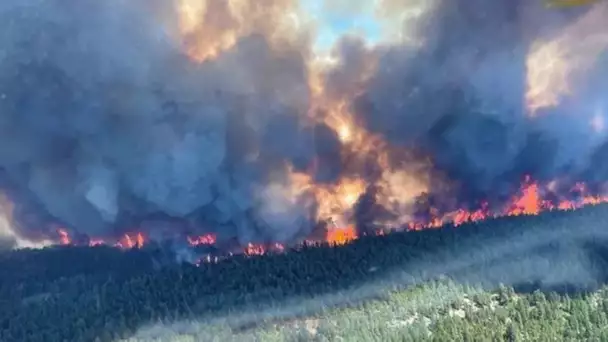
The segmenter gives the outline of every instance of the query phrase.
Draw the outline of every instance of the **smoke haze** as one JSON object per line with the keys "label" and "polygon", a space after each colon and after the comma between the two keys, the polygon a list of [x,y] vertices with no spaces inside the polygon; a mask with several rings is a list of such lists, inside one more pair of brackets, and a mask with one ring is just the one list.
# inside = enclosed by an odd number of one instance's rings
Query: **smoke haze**
{"label": "smoke haze", "polygon": [[[176,230],[210,232],[245,243],[252,241],[291,241],[311,235],[321,220],[332,220],[342,226],[372,216],[372,222],[403,224],[416,215],[421,197],[430,197],[449,209],[487,199],[504,200],[517,190],[524,174],[543,181],[566,178],[601,184],[608,179],[608,168],[603,165],[606,80],[605,53],[608,42],[608,6],[604,4],[563,12],[507,0],[464,7],[457,1],[380,1],[377,6],[353,6],[353,17],[373,18],[375,37],[370,41],[360,31],[340,32],[325,54],[317,45],[327,25],[295,1],[180,0],[170,1],[119,0],[64,2],[57,0],[6,0],[0,6],[0,187],[11,205],[1,207],[12,235],[33,240],[56,239],[59,226],[92,237],[111,237],[130,230],[144,230],[151,236]],[[341,1],[324,1],[322,8],[332,12],[344,7]]]}

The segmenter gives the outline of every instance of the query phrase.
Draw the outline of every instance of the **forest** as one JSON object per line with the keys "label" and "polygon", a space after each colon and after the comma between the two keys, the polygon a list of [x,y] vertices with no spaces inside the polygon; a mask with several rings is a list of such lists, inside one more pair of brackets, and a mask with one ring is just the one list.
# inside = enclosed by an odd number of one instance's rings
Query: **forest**
{"label": "forest", "polygon": [[[254,256],[238,255],[213,263],[194,264],[167,262],[166,251],[153,247],[125,251],[105,246],[86,247],[62,246],[0,252],[0,341],[110,341],[136,339],[146,327],[160,324],[169,326],[177,322],[209,322],[212,318],[227,317],[219,323],[223,328],[193,340],[241,341],[258,340],[330,341],[339,336],[350,341],[457,340],[546,340],[549,335],[558,340],[607,340],[608,297],[602,288],[608,280],[608,233],[605,229],[608,206],[599,205],[568,212],[554,211],[535,216],[505,217],[453,227],[363,237],[343,246],[305,246],[283,253]],[[368,310],[370,306],[392,306],[416,295],[416,301],[428,303],[442,296],[432,293],[443,287],[442,294],[459,294],[431,307],[414,309],[407,307],[419,322],[396,329],[389,329],[371,321],[383,316],[375,314],[346,330],[347,323],[321,327],[314,334],[308,329],[297,328],[297,322],[305,317],[323,317],[324,322],[335,322]],[[316,303],[305,310],[286,309],[311,300]],[[229,319],[246,312],[258,313],[253,319]],[[282,322],[294,322],[288,332]],[[262,314],[273,308],[275,315]],[[152,340],[159,336],[147,336],[144,340]],[[391,316],[400,310],[389,310]]]}

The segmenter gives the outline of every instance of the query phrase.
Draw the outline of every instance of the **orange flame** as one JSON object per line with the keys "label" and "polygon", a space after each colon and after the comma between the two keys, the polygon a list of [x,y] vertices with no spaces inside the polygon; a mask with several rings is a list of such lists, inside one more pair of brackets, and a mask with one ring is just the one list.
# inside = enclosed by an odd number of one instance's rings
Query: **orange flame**
{"label": "orange flame", "polygon": [[192,237],[187,237],[189,244],[194,246],[201,245],[212,245],[216,243],[216,236],[212,234],[206,234],[204,235]]}
{"label": "orange flame", "polygon": [[539,189],[538,184],[534,183],[535,182],[530,183],[530,178],[526,177],[525,185],[523,187],[521,196],[514,198],[511,208],[507,211],[506,215],[512,216],[523,215],[534,215],[538,214],[541,210],[541,201],[539,193]]}
{"label": "orange flame", "polygon": [[133,234],[124,234],[124,235],[116,244],[117,247],[124,249],[141,248],[144,246],[145,240],[143,234],[138,232],[139,233]]}
{"label": "orange flame", "polygon": [[59,233],[60,244],[64,245],[68,245],[71,244],[71,239],[68,232],[64,229],[60,228],[58,229],[57,230],[58,235]]}
{"label": "orange flame", "polygon": [[[441,227],[447,224],[459,226],[469,222],[475,222],[503,216],[537,215],[545,211],[560,210],[560,211],[577,209],[586,206],[608,203],[608,196],[591,195],[585,183],[577,183],[569,190],[569,196],[576,199],[561,198],[555,202],[542,198],[544,193],[555,195],[556,182],[551,182],[544,186],[526,176],[519,193],[508,203],[503,211],[490,212],[488,202],[483,202],[478,209],[472,210],[459,209],[455,211],[442,214],[435,209],[431,209],[431,216],[424,222],[411,221],[406,224],[407,230],[418,230]],[[323,242],[333,245],[343,245],[353,241],[359,237],[355,226],[351,224],[342,226],[334,222],[328,229]],[[270,244],[259,244],[249,243],[243,249],[242,253],[248,256],[263,255],[270,251],[281,253],[285,251],[285,246],[279,243]],[[142,232],[124,234],[113,246],[123,249],[142,248],[147,241]],[[214,245],[217,241],[216,235],[210,233],[203,235],[186,237],[191,246],[207,245]],[[69,245],[73,242],[66,229],[57,229],[59,243],[63,245]],[[197,261],[197,265],[204,262],[216,262],[221,259],[216,256],[207,256]],[[93,246],[105,244],[110,245],[105,239],[91,239],[88,245]],[[315,245],[320,241],[307,240],[302,244]],[[384,235],[386,230],[379,230],[375,235]]]}
{"label": "orange flame", "polygon": [[356,239],[357,239],[357,232],[353,224],[343,228],[338,227],[328,230],[326,237],[326,242],[332,245],[343,245]]}

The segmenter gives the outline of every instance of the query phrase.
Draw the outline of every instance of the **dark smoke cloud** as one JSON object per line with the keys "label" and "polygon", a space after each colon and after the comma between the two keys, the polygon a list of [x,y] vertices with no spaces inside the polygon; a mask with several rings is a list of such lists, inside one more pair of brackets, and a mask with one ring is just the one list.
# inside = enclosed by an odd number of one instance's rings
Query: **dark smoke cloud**
{"label": "dark smoke cloud", "polygon": [[[285,188],[287,163],[302,171],[318,162],[317,181],[333,182],[341,171],[339,142],[334,132],[323,125],[312,127],[303,125],[311,106],[307,60],[309,52],[302,40],[275,50],[268,35],[278,23],[263,20],[264,14],[256,6],[254,23],[247,30],[234,22],[210,21],[214,29],[241,29],[248,33],[214,59],[198,64],[186,57],[177,35],[174,8],[170,1],[107,1],[10,0],[0,3],[0,164],[3,188],[15,203],[14,218],[23,235],[35,236],[60,224],[89,235],[113,235],[152,214],[183,219],[197,229],[212,230],[244,242],[254,239],[287,241],[310,231],[314,204],[307,197],[294,202]],[[442,1],[417,29],[422,43],[369,48],[356,39],[345,39],[338,48],[341,64],[326,77],[328,92],[333,98],[357,94],[352,104],[358,121],[396,146],[415,147],[431,154],[438,167],[463,184],[476,196],[507,189],[527,171],[548,178],[569,163],[579,164],[577,171],[589,169],[588,152],[598,143],[589,141],[584,120],[548,118],[532,122],[524,116],[525,56],[529,40],[522,32],[521,11],[513,0],[463,6],[463,1]],[[596,78],[590,91],[581,93],[578,99],[601,96],[606,78]],[[364,84],[358,75],[374,59],[378,68]],[[573,133],[583,140],[577,145],[569,145]],[[205,35],[188,38],[201,40],[216,31],[206,28]],[[277,1],[277,8],[287,8],[289,1]],[[227,9],[213,2],[224,17]],[[582,102],[574,101],[570,110]]]}
{"label": "dark smoke cloud", "polygon": [[[451,179],[459,181],[470,198],[477,200],[495,195],[513,194],[525,173],[546,181],[565,174],[576,177],[580,173],[593,173],[597,159],[590,155],[604,138],[604,134],[593,134],[589,124],[593,113],[590,104],[596,104],[608,87],[605,77],[597,77],[606,73],[605,64],[594,63],[589,74],[580,80],[572,97],[557,108],[548,109],[542,117],[532,120],[528,115],[524,95],[526,91],[526,57],[534,38],[555,35],[585,14],[584,10],[563,11],[542,9],[521,1],[465,1],[442,1],[423,25],[422,47],[415,45],[392,46],[374,50],[343,48],[337,51],[343,61],[355,61],[341,66],[346,71],[363,58],[351,55],[378,54],[378,68],[353,103],[353,111],[369,130],[380,134],[398,146],[421,148],[431,154],[437,167],[447,172]],[[588,20],[585,24],[591,32],[606,32],[608,25]],[[605,101],[599,104],[600,115],[605,116]],[[341,82],[333,80],[328,82],[340,90]],[[607,181],[607,175],[596,175],[595,180]],[[348,71],[334,75],[353,74]],[[586,54],[584,50],[574,54]]]}
{"label": "dark smoke cloud", "polygon": [[[306,62],[297,50],[272,52],[264,36],[254,35],[244,38],[218,59],[198,65],[188,60],[172,36],[171,26],[156,14],[172,11],[161,1],[80,1],[67,6],[58,0],[4,1],[0,8],[0,43],[3,47],[0,57],[0,137],[0,163],[11,190],[24,194],[38,207],[28,206],[28,214],[47,212],[59,222],[92,235],[104,235],[131,217],[157,212],[176,217],[186,217],[203,213],[206,220],[244,239],[256,238],[252,234],[280,240],[289,239],[301,228],[292,222],[294,218],[308,219],[307,207],[287,204],[280,191],[285,160],[303,168],[311,161],[314,154],[311,134],[298,124],[308,107]],[[49,229],[27,225],[23,229]],[[280,211],[272,207],[283,202]],[[268,185],[277,182],[277,188]]]}

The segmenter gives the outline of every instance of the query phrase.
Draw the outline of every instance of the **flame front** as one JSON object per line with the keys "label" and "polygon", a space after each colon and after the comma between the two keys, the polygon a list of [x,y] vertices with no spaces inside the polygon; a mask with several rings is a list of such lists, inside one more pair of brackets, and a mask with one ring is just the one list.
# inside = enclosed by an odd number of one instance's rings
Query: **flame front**
{"label": "flame front", "polygon": [[[401,222],[409,230],[417,230],[441,227],[448,224],[458,226],[471,222],[476,222],[498,217],[513,216],[538,215],[546,211],[567,211],[574,210],[587,206],[608,203],[608,196],[601,196],[591,194],[584,183],[576,183],[567,193],[565,198],[560,198],[559,194],[555,192],[556,180],[542,185],[526,176],[517,195],[501,210],[495,211],[489,210],[487,202],[482,202],[478,208],[473,210],[460,209],[444,213],[434,210],[432,215],[423,221],[415,220]],[[312,244],[323,242],[332,245],[342,245],[354,241],[359,237],[356,226],[345,221],[333,221],[322,241],[314,241],[308,240],[303,243]],[[117,242],[107,241],[100,239],[91,239],[88,245],[93,246],[104,244],[115,246],[122,249],[141,248],[145,245],[146,239],[142,233],[124,234]],[[248,243],[241,252],[247,255],[262,255],[270,251],[276,253],[285,251],[285,246],[279,243],[263,244]],[[340,197],[344,195],[348,196],[347,192],[339,193],[331,193],[328,189],[324,189],[326,197],[320,196],[321,202],[329,206],[335,201],[344,207],[337,207],[335,212],[343,215],[344,208],[352,208],[353,204],[347,201],[341,202]],[[213,234],[207,234],[200,236],[188,236],[187,241],[191,246],[212,245],[217,244],[217,237]],[[72,244],[72,240],[67,230],[58,228],[57,232],[60,243],[66,245]],[[218,262],[218,257],[204,257],[200,262]],[[382,236],[385,230],[379,230],[375,233]],[[548,200],[547,195],[558,199],[556,200]],[[344,216],[334,216],[344,220]],[[324,218],[333,218],[329,214]]]}

